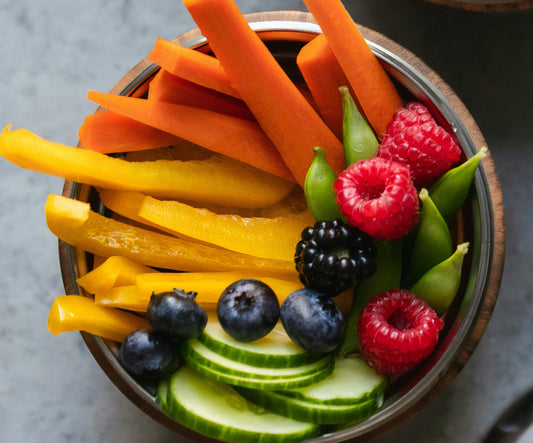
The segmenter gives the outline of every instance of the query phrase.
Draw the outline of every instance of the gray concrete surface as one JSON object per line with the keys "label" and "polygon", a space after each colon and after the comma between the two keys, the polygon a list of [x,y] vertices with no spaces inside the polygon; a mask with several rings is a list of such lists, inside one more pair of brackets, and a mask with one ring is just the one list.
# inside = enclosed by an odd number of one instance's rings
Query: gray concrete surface
{"label": "gray concrete surface", "polygon": [[[533,294],[530,274],[533,262],[532,195],[533,169],[532,120],[532,36],[533,11],[495,15],[463,12],[412,0],[345,1],[355,20],[389,36],[424,60],[450,84],[473,114],[491,149],[504,192],[508,228],[506,270],[497,306],[485,335],[470,361],[454,382],[422,412],[380,442],[478,442],[501,410],[533,384],[533,335],[531,329]],[[45,327],[51,300],[63,293],[57,257],[57,240],[47,229],[44,218],[44,202],[48,193],[61,193],[62,180],[22,170],[0,159],[0,441],[10,443],[63,443],[170,442],[183,441],[138,410],[107,379],[76,333],[51,336]],[[47,0],[0,0],[0,126],[8,123],[31,130],[48,139],[67,144],[76,143],[79,124],[96,107],[85,98],[87,90],[107,91],[151,49],[156,37],[172,38],[194,26],[180,0],[103,0]],[[300,0],[237,1],[244,12],[272,9],[306,9]]]}

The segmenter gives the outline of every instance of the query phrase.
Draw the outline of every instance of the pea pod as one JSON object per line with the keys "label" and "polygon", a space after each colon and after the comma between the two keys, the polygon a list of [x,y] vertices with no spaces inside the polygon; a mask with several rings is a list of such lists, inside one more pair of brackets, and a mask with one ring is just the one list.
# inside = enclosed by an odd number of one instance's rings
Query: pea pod
{"label": "pea pod", "polygon": [[343,218],[338,205],[335,200],[335,192],[333,188],[333,184],[336,179],[335,173],[327,162],[324,151],[321,147],[315,146],[313,159],[308,169],[304,183],[304,193],[310,210],[316,220],[332,220],[338,218]]}
{"label": "pea pod", "polygon": [[474,178],[475,172],[479,163],[487,155],[487,147],[482,147],[475,155],[460,165],[447,171],[443,176],[438,179],[429,191],[430,196],[443,217],[448,223],[454,218],[466,199]]}
{"label": "pea pod", "polygon": [[337,355],[342,358],[353,352],[359,351],[359,344],[357,332],[359,317],[362,310],[367,304],[371,298],[390,289],[395,288],[400,286],[402,263],[402,240],[390,241],[380,241],[374,240],[377,250],[376,263],[377,267],[375,273],[370,277],[360,282],[354,291],[354,297],[352,303],[351,310],[347,318],[344,338],[337,351]]}
{"label": "pea pod", "polygon": [[346,165],[348,166],[362,159],[367,159],[375,156],[379,143],[372,129],[357,107],[354,101],[347,86],[341,86],[339,90],[341,94],[343,111],[343,140]]}
{"label": "pea pod", "polygon": [[443,261],[451,255],[453,251],[453,247],[451,235],[448,226],[429,195],[428,190],[424,188],[419,192],[419,197],[422,202],[420,216],[407,266],[406,277],[406,281],[409,286],[414,283],[432,267]]}
{"label": "pea pod", "polygon": [[456,295],[460,284],[463,260],[468,251],[469,242],[458,245],[455,252],[447,259],[433,267],[428,271],[411,287],[411,291],[435,310],[438,315],[443,314],[449,307]]}

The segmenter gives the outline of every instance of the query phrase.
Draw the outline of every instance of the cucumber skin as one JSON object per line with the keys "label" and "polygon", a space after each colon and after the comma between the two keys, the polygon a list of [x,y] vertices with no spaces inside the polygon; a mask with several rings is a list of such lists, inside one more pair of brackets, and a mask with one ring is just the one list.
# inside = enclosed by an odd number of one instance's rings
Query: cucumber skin
{"label": "cucumber skin", "polygon": [[273,413],[281,415],[299,421],[316,423],[321,425],[338,424],[366,419],[370,416],[377,410],[378,404],[377,399],[372,398],[362,402],[349,406],[347,405],[343,406],[323,405],[307,402],[293,397],[289,397],[277,392],[238,388],[237,391],[245,398],[251,402],[256,404]]}
{"label": "cucumber skin", "polygon": [[[244,377],[268,380],[293,378],[298,378],[320,372],[333,361],[333,354],[323,357],[323,362],[317,361],[309,364],[315,366],[293,375],[281,374],[275,374],[276,369],[294,369],[298,368],[266,368],[256,367],[259,369],[272,369],[273,375],[255,374],[253,365],[249,372],[241,371],[237,369],[233,369],[228,365],[224,365],[210,359],[202,354],[202,343],[193,339],[181,343],[181,352],[183,356],[193,362],[192,367],[195,364],[201,365],[206,368],[212,369],[215,372],[225,373],[231,376],[240,377]],[[228,357],[216,353],[214,353],[224,359]]]}
{"label": "cucumber skin", "polygon": [[[185,406],[181,404],[176,396],[172,394],[171,389],[169,388],[165,411],[184,426],[202,435],[213,438],[232,443],[281,443],[302,441],[317,436],[319,432],[319,426],[315,424],[309,424],[308,430],[293,434],[288,435],[259,433],[230,427],[224,427],[217,423],[193,414],[187,410]],[[180,368],[172,377],[179,376]]]}

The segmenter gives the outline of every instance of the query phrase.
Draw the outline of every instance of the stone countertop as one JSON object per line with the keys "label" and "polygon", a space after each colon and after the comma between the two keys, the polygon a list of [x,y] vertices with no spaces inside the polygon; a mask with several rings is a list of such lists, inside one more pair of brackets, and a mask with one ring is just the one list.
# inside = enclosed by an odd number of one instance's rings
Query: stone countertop
{"label": "stone countertop", "polygon": [[[531,272],[533,261],[533,208],[531,204],[533,176],[533,147],[531,143],[532,105],[533,36],[531,29],[533,10],[502,14],[470,13],[413,0],[378,0],[357,2],[346,0],[346,4],[356,21],[383,33],[417,55],[442,76],[464,102],[476,120],[491,150],[503,189],[507,223],[507,253],[505,273],[498,301],[485,335],[465,368],[445,391],[415,418],[378,442],[478,442],[505,406],[533,385],[533,335],[530,330],[533,307]],[[2,313],[0,324],[0,442],[50,443],[165,442],[184,441],[139,411],[106,378],[77,333],[52,336],[45,326],[52,299],[63,294],[57,254],[57,239],[47,230],[44,218],[44,203],[48,193],[62,193],[62,180],[22,170],[0,159],[0,233],[0,289],[2,293]],[[60,143],[76,144],[79,124],[96,106],[85,98],[87,90],[107,91],[150,50],[157,36],[170,39],[195,26],[181,2],[175,0],[143,1],[4,0],[0,2],[0,32],[3,47],[0,68],[0,125],[13,124]],[[245,13],[268,9],[306,9],[300,0],[236,1]]]}

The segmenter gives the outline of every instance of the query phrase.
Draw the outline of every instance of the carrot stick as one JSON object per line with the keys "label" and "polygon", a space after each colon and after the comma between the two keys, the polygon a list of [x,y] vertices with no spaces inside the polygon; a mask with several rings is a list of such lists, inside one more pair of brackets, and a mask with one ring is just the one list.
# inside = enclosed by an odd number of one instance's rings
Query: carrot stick
{"label": "carrot stick", "polygon": [[343,118],[341,96],[339,92],[339,87],[349,85],[348,80],[335,56],[331,50],[324,35],[320,34],[304,46],[300,51],[296,60],[299,68],[318,108],[319,112],[324,120],[339,139],[342,140],[343,135],[342,122]]}
{"label": "carrot stick", "polygon": [[367,118],[380,139],[385,131],[386,126],[392,118],[395,111],[402,107],[403,103],[395,87],[377,58],[373,53],[351,17],[340,0],[304,0],[305,4],[323,31],[328,43],[344,71]]}
{"label": "carrot stick", "polygon": [[79,129],[78,134],[81,144],[83,148],[103,153],[114,153],[132,151],[144,150],[177,145],[184,141],[179,137],[152,127],[138,121],[112,111],[104,110],[93,113],[87,116]]}
{"label": "carrot stick", "polygon": [[219,60],[225,72],[266,133],[274,143],[297,181],[303,185],[308,167],[312,160],[314,146],[319,145],[324,149],[329,163],[336,172],[340,172],[344,167],[343,149],[341,143],[322,120],[277,62],[259,37],[249,26],[246,20],[233,0],[183,0],[186,6]]}
{"label": "carrot stick", "polygon": [[158,37],[154,47],[148,57],[148,59],[157,64],[162,68],[175,75],[197,84],[237,98],[239,98],[239,94],[232,85],[217,59],[201,52],[175,44]]}
{"label": "carrot stick", "polygon": [[257,123],[197,108],[174,104],[124,96],[89,91],[88,98],[104,107],[159,129],[173,134],[184,139],[218,153],[223,154],[280,177],[295,181],[275,147],[261,129]]}
{"label": "carrot stick", "polygon": [[232,116],[249,120],[254,120],[253,115],[242,101],[235,98],[201,86],[174,75],[163,69],[161,69],[154,77],[149,84],[148,99],[167,102],[206,109]]}

